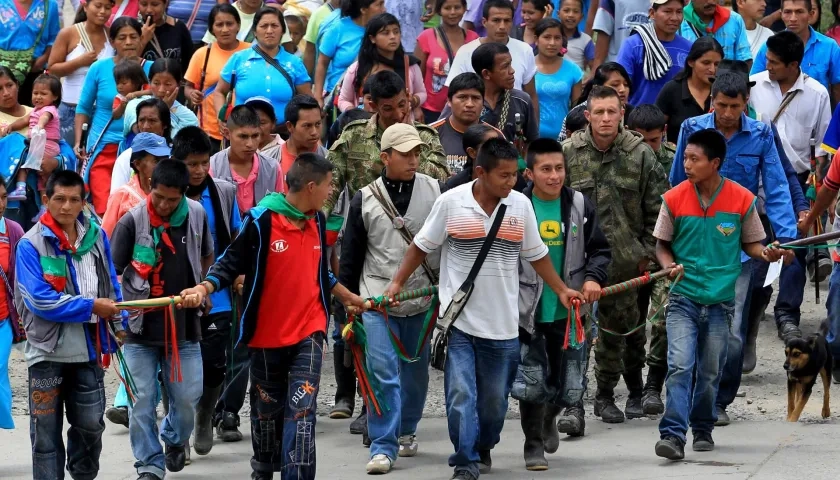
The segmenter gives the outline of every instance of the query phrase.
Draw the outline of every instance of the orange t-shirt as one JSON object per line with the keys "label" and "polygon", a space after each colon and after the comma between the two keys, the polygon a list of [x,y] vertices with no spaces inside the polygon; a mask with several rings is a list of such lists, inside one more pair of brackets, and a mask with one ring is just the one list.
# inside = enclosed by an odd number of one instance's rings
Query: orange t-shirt
{"label": "orange t-shirt", "polygon": [[286,143],[282,144],[280,149],[281,155],[281,175],[283,187],[282,192],[285,193],[285,180],[286,176],[292,165],[297,158],[289,152]]}
{"label": "orange t-shirt", "polygon": [[[321,299],[319,280],[319,271],[321,255],[321,247],[315,219],[308,220],[302,230],[288,221],[285,216],[272,213],[270,239],[263,281],[264,294],[257,313],[257,323],[255,333],[249,344],[252,348],[281,348],[296,344],[305,338],[317,332],[326,332],[327,318]],[[280,298],[268,295],[268,286],[275,292],[281,292]]]}
{"label": "orange t-shirt", "polygon": [[[214,92],[217,83],[220,79],[220,72],[232,55],[236,52],[250,48],[251,44],[246,42],[240,42],[237,48],[229,51],[223,50],[214,44],[200,48],[193,54],[184,77],[185,81],[192,83],[196,89],[201,85],[201,73],[207,58],[207,65],[205,75],[203,92],[205,96],[201,109],[200,126],[209,136],[217,140],[222,140],[219,131],[218,113],[213,102],[212,93],[207,91],[212,87]],[[207,56],[207,48],[211,48],[209,59]]]}

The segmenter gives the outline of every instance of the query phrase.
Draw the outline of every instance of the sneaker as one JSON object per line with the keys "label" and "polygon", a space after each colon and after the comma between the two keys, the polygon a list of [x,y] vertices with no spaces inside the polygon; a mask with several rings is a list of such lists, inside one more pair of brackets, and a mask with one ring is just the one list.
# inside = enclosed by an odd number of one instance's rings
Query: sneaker
{"label": "sneaker", "polygon": [[109,407],[105,413],[105,417],[112,423],[118,425],[122,425],[127,428],[129,427],[129,413],[127,407]]}
{"label": "sneaker", "polygon": [[658,441],[655,446],[655,452],[657,456],[671,460],[680,460],[684,458],[684,443],[678,438],[674,436],[668,436]]}
{"label": "sneaker", "polygon": [[25,183],[23,184],[18,184],[16,188],[8,194],[8,200],[13,201],[21,201],[26,200],[27,196],[26,187]]}
{"label": "sneaker", "polygon": [[716,406],[717,416],[717,421],[715,422],[715,426],[725,426],[729,425],[731,421],[730,418],[723,407]]}
{"label": "sneaker", "polygon": [[480,458],[478,464],[480,474],[488,474],[491,470],[492,464],[492,460],[490,450],[479,450],[479,456]]}
{"label": "sneaker", "polygon": [[693,439],[693,450],[697,452],[705,452],[714,450],[714,442],[712,436],[710,432],[694,432]]}
{"label": "sneaker", "polygon": [[239,418],[235,413],[229,412],[223,412],[222,417],[218,422],[216,431],[217,437],[221,438],[224,442],[237,442],[242,440],[242,434],[239,430]]}
{"label": "sneaker", "polygon": [[165,444],[165,462],[166,470],[172,472],[178,472],[184,469],[186,459],[185,448],[182,444],[177,446]]}
{"label": "sneaker", "polygon": [[412,457],[416,455],[418,450],[419,445],[416,440],[416,436],[412,434],[413,435],[403,435],[399,437],[399,451],[398,453],[399,457]]}
{"label": "sneaker", "polygon": [[382,454],[375,454],[366,465],[366,470],[368,474],[384,474],[389,472],[392,466],[392,462],[390,458],[386,455]]}

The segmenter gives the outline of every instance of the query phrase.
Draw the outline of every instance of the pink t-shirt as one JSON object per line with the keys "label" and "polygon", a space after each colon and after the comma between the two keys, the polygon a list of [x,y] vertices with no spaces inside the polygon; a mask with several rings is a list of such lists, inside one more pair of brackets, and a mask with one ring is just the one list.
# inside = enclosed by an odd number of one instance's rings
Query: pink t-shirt
{"label": "pink t-shirt", "polygon": [[[418,38],[416,46],[426,54],[426,58],[424,82],[427,95],[427,100],[421,105],[425,109],[436,112],[442,112],[447,102],[448,87],[444,86],[450,67],[450,62],[446,49],[438,44],[435,29],[426,29]],[[466,39],[465,44],[478,38],[477,33],[471,30],[466,30]],[[458,52],[453,51],[453,56]]]}
{"label": "pink t-shirt", "polygon": [[[259,157],[255,153],[251,170],[246,178],[241,177],[231,168],[231,176],[237,185],[237,191],[236,196],[241,215],[243,215],[256,205],[255,190],[255,185],[259,171]],[[278,173],[275,185],[275,192],[281,192],[283,185],[283,175]]]}
{"label": "pink t-shirt", "polygon": [[30,129],[37,127],[40,119],[44,113],[49,113],[52,117],[47,123],[44,128],[48,140],[56,142],[60,140],[60,122],[57,107],[50,105],[43,107],[36,107],[31,111],[29,123]]}

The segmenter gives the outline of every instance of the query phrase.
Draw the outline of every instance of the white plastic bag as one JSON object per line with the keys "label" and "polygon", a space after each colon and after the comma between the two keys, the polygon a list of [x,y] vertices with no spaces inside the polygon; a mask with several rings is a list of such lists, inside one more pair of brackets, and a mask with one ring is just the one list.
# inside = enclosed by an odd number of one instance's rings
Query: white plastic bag
{"label": "white plastic bag", "polygon": [[30,133],[30,142],[27,156],[21,168],[25,168],[40,171],[44,154],[47,139],[45,130],[40,128],[33,128]]}

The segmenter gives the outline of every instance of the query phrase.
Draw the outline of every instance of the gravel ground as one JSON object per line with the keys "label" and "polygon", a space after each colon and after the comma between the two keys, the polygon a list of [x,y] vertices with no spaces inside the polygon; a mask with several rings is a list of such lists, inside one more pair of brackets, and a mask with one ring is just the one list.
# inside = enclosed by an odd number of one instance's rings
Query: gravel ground
{"label": "gravel ground", "polygon": [[[775,296],[768,309],[767,320],[762,322],[758,343],[758,363],[755,371],[743,377],[741,389],[745,396],[737,398],[727,411],[734,420],[750,420],[754,421],[771,420],[783,421],[786,410],[786,384],[785,373],[782,367],[784,360],[783,345],[776,335],[775,326],[772,320],[772,306],[775,301]],[[10,362],[10,374],[13,391],[13,414],[27,414],[27,371],[22,355],[14,350]],[[814,293],[812,284],[806,288],[805,303],[802,308],[802,329],[806,334],[815,331],[825,315],[824,301],[827,296],[827,282],[823,282],[821,291],[822,303],[818,305],[814,303]],[[443,373],[436,370],[431,370],[429,390],[424,417],[445,417],[445,404],[443,392]],[[333,372],[332,351],[324,357],[321,390],[319,397],[319,414],[324,416],[332,404],[336,385]],[[113,397],[119,381],[113,371],[109,370],[106,375],[106,391],[109,402]],[[588,375],[591,387],[586,398],[586,415],[591,416],[591,406],[595,383],[591,367]],[[801,420],[807,422],[820,420],[817,409],[807,408]],[[821,382],[817,382],[809,407],[817,405],[821,399],[822,389]],[[621,384],[617,390],[617,403],[622,406],[626,398],[626,389]],[[512,399],[508,417],[518,416],[516,401]],[[240,415],[246,416],[250,413],[247,402]],[[834,412],[840,411],[836,406]]]}

